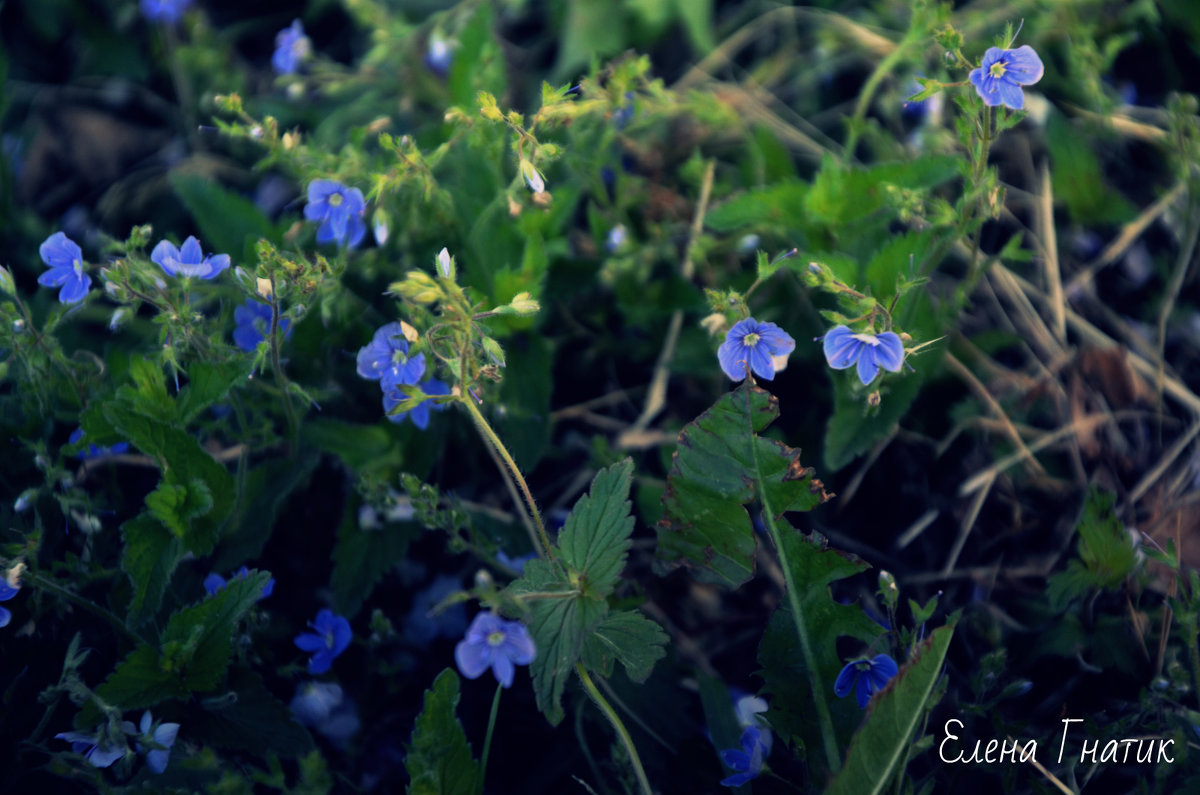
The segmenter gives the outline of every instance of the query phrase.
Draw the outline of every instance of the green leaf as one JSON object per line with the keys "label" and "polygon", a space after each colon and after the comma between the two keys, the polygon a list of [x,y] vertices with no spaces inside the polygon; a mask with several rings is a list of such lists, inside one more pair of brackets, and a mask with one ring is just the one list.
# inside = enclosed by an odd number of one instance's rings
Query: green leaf
{"label": "green leaf", "polygon": [[173,401],[167,391],[165,377],[159,365],[143,357],[135,356],[129,360],[129,374],[134,383],[132,387],[124,385],[117,390],[117,394],[140,412],[150,416],[169,421],[175,417],[176,409]]}
{"label": "green leaf", "polygon": [[699,579],[738,588],[754,574],[755,534],[746,505],[756,498],[756,485],[765,493],[777,517],[790,510],[808,511],[827,498],[820,482],[813,478],[813,470],[800,465],[799,450],[757,435],[778,417],[778,400],[749,381],[723,397],[681,432],[663,498],[664,514],[659,523],[656,567],[661,571],[682,565],[692,568]]}
{"label": "green leaf", "polygon": [[713,32],[713,0],[674,0],[675,12],[682,21],[695,52],[699,54],[708,53],[715,49],[716,45]]}
{"label": "green leaf", "polygon": [[578,574],[578,586],[585,596],[604,599],[612,592],[625,564],[634,522],[628,497],[632,481],[632,459],[628,459],[600,471],[593,480],[589,492],[578,499],[560,533],[557,544],[566,563]]}
{"label": "green leaf", "polygon": [[349,469],[362,472],[378,468],[399,466],[402,459],[399,449],[386,426],[377,423],[370,425],[356,424],[334,419],[316,418],[304,422],[301,432],[304,443],[324,452],[337,455]]}
{"label": "green leaf", "polygon": [[650,675],[656,662],[666,655],[665,646],[669,638],[658,624],[634,610],[624,610],[608,614],[586,639],[583,648],[583,661],[588,668],[607,676],[611,675],[614,661],[620,661],[630,679],[636,682],[644,682]]}
{"label": "green leaf", "polygon": [[[233,479],[226,469],[201,448],[198,441],[187,433],[159,420],[140,413],[121,402],[110,402],[103,407],[104,416],[121,435],[144,453],[156,459],[163,472],[163,482],[170,486],[178,486],[197,491],[195,498],[189,494],[185,504],[198,511],[203,501],[197,483],[203,484],[211,499],[211,505],[204,512],[191,514],[182,538],[185,548],[197,555],[206,555],[212,550],[222,523],[232,510],[234,490]],[[163,506],[169,498],[164,497]]]}
{"label": "green leaf", "polygon": [[530,631],[539,652],[530,667],[538,706],[551,724],[557,725],[564,716],[560,699],[575,665],[580,659],[604,675],[611,672],[613,660],[620,660],[632,678],[646,678],[662,651],[654,648],[634,648],[635,644],[657,645],[662,637],[650,621],[636,613],[609,618],[608,596],[614,588],[625,561],[633,525],[628,497],[633,463],[628,459],[598,472],[588,493],[577,501],[553,551],[553,560],[535,559],[525,564],[524,575],[509,586],[505,593],[528,606]]}
{"label": "green leaf", "polygon": [[1130,220],[1136,213],[1136,208],[1122,195],[1111,188],[1105,178],[1105,170],[1089,146],[1088,136],[1056,112],[1051,112],[1046,129],[1052,164],[1051,183],[1055,199],[1065,204],[1074,219],[1083,225],[1119,224]]}
{"label": "green leaf", "polygon": [[[861,720],[862,713],[854,699],[833,699],[833,684],[844,663],[838,653],[838,639],[847,635],[868,647],[884,631],[857,606],[841,604],[833,600],[829,585],[865,571],[869,566],[853,555],[829,548],[820,536],[805,536],[785,524],[779,531],[784,549],[780,551],[780,559],[789,565],[815,659],[816,679],[828,686],[824,694],[839,746],[844,746]],[[824,770],[826,762],[824,755],[814,752],[822,747],[821,728],[813,718],[816,711],[808,673],[790,609],[781,607],[772,616],[760,645],[758,656],[766,693],[771,694],[768,720],[781,736],[790,738],[793,745],[811,749],[810,764]]]}
{"label": "green leaf", "polygon": [[170,182],[199,228],[203,253],[227,253],[234,259],[252,256],[253,244],[261,237],[277,245],[281,243],[282,237],[279,231],[253,202],[222,187],[211,179],[197,175],[174,172],[170,174]]}
{"label": "green leaf", "polygon": [[451,103],[467,109],[475,106],[477,93],[482,90],[495,95],[503,95],[505,91],[505,62],[493,33],[493,14],[490,4],[481,4],[461,30],[458,37],[458,46],[447,77],[447,82]]}
{"label": "green leaf", "polygon": [[400,526],[390,524],[371,530],[362,529],[353,513],[347,512],[342,521],[333,554],[333,571],[330,584],[337,613],[352,619],[384,574],[404,558],[410,542],[420,530],[413,522]]}
{"label": "green leaf", "polygon": [[183,425],[187,425],[201,412],[224,398],[233,385],[248,377],[245,364],[235,361],[214,364],[196,361],[187,370],[188,384],[179,394],[177,400],[178,422]]}
{"label": "green leaf", "polygon": [[279,510],[295,491],[306,484],[320,460],[319,454],[312,454],[264,462],[248,471],[243,478],[237,507],[231,516],[224,535],[215,551],[211,565],[214,572],[232,569],[260,555],[273,531]]}
{"label": "green leaf", "polygon": [[458,676],[450,669],[445,669],[434,681],[432,689],[425,691],[423,710],[417,718],[405,761],[405,768],[411,779],[406,792],[410,795],[440,795],[447,793],[473,795],[481,788],[480,771],[462,726],[456,716],[456,708],[461,695]]}
{"label": "green leaf", "polygon": [[557,725],[564,717],[561,700],[565,685],[581,655],[585,638],[608,613],[608,604],[601,599],[583,597],[570,581],[569,575],[556,564],[545,560],[531,560],[525,564],[523,577],[509,585],[508,592],[517,598],[530,594],[537,594],[536,598],[529,600],[530,612],[529,629],[537,647],[537,656],[530,666],[538,708],[552,725]]}
{"label": "green leaf", "polygon": [[178,485],[161,482],[155,490],[146,496],[145,502],[151,513],[162,522],[173,535],[182,540],[186,537],[189,521],[206,513],[212,508],[212,496],[203,481],[194,478],[185,485]]}
{"label": "green leaf", "polygon": [[809,192],[804,200],[810,218],[835,228],[863,218],[889,205],[892,200],[887,187],[892,185],[911,190],[933,187],[958,175],[959,160],[950,156],[921,156],[910,161],[885,163],[866,168],[845,166],[831,156],[826,156]]}
{"label": "green leaf", "polygon": [[1085,595],[1094,589],[1113,589],[1121,586],[1137,565],[1137,553],[1133,541],[1114,511],[1115,498],[1113,494],[1094,487],[1089,492],[1076,530],[1079,537],[1077,548],[1081,559],[1068,561],[1067,570],[1053,575],[1048,583],[1048,595],[1052,605],[1061,608],[1074,599]]}
{"label": "green leaf", "polygon": [[291,710],[265,687],[259,675],[245,668],[235,667],[230,672],[225,694],[197,700],[198,708],[190,712],[187,726],[188,736],[195,741],[220,747],[264,755],[269,753],[295,758],[313,749],[313,739],[307,730],[296,721]]}
{"label": "green leaf", "polygon": [[129,578],[133,595],[129,603],[126,624],[135,629],[157,613],[171,576],[183,553],[182,545],[179,540],[151,515],[143,513],[121,525],[121,530],[124,547],[121,567]]}
{"label": "green leaf", "polygon": [[955,627],[951,625],[936,629],[918,651],[915,659],[903,666],[883,691],[871,701],[865,722],[853,739],[844,765],[826,790],[826,795],[875,795],[883,790],[901,765],[912,737],[924,715],[930,694],[939,675]]}
{"label": "green leaf", "polygon": [[803,227],[808,185],[800,180],[788,179],[774,185],[741,193],[715,206],[705,215],[704,222],[707,227],[717,232],[727,233],[736,231],[748,226],[763,228],[782,227],[788,229]]}
{"label": "green leaf", "polygon": [[[831,371],[831,376],[834,380],[834,410],[829,418],[825,441],[824,464],[831,471],[839,470],[858,456],[868,451],[880,440],[888,436],[907,412],[916,398],[923,381],[920,372],[903,372],[900,377],[887,378],[887,387],[881,389],[882,399],[878,408],[869,413],[862,391],[857,390],[857,372],[852,368],[843,372]],[[937,354],[930,352],[924,355],[930,360]],[[879,388],[880,379],[876,378],[875,387]]]}

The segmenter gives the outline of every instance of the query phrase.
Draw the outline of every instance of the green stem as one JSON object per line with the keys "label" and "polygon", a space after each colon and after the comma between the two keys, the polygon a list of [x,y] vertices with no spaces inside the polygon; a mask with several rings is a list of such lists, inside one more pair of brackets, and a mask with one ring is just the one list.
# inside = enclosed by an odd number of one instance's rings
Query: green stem
{"label": "green stem", "polygon": [[460,403],[465,406],[476,426],[485,439],[501,458],[508,470],[507,474],[513,478],[526,502],[537,532],[541,547],[538,551],[539,556],[548,558],[552,556],[552,546],[539,511],[528,485],[515,462],[502,441],[490,426],[468,394],[460,397]]}
{"label": "green stem", "polygon": [[498,682],[491,709],[480,764],[479,787],[479,794],[483,793],[490,750],[503,688]]}
{"label": "green stem", "polygon": [[628,755],[643,795],[653,795],[653,791],[646,776],[639,757],[628,731],[614,709],[603,696],[598,689],[581,662],[577,662],[575,666],[576,672],[588,694],[607,719],[621,741]]}
{"label": "green stem", "polygon": [[[762,508],[762,520],[769,532],[778,553],[785,580],[786,593],[798,636],[820,728],[825,752],[831,773],[838,771],[840,767],[840,758],[824,687],[819,675],[815,653],[799,599],[799,594],[792,569],[788,561],[778,526],[775,521],[775,514],[760,477],[756,477],[756,488]],[[750,445],[756,476],[761,472],[755,435],[750,428]],[[744,390],[747,402],[747,417],[753,417],[749,404],[751,391],[747,386]]]}
{"label": "green stem", "polygon": [[22,575],[22,579],[40,589],[57,595],[111,624],[117,631],[121,635],[135,645],[140,645],[145,642],[142,638],[132,631],[112,612],[37,574],[27,572]]}
{"label": "green stem", "polygon": [[291,438],[291,451],[294,456],[298,446],[298,422],[287,385],[287,381],[282,369],[279,350],[280,346],[279,319],[280,308],[276,290],[276,282],[274,269],[270,273],[271,297],[271,308],[272,312],[270,332],[270,350],[273,374],[277,386],[282,393],[287,421]]}
{"label": "green stem", "polygon": [[866,112],[880,83],[893,69],[896,65],[908,56],[908,52],[915,42],[924,40],[926,34],[924,26],[914,25],[896,47],[882,60],[861,89],[853,116],[848,125],[848,133],[843,155],[844,163],[852,162],[859,135],[859,130],[862,126]]}

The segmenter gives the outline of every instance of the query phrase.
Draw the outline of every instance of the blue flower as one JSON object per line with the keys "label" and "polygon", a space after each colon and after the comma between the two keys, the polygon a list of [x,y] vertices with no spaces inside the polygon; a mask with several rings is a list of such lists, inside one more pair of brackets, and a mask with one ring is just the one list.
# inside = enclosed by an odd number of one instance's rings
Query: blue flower
{"label": "blue flower", "polygon": [[466,606],[461,601],[451,605],[439,613],[434,614],[433,610],[452,594],[462,591],[462,585],[458,578],[447,575],[438,575],[429,586],[414,596],[413,602],[405,622],[405,636],[419,646],[426,646],[438,637],[456,637],[462,635],[467,625]]}
{"label": "blue flower", "polygon": [[736,716],[740,726],[744,729],[754,727],[759,729],[763,758],[769,756],[773,745],[773,736],[770,730],[764,727],[760,722],[757,716],[768,711],[768,705],[763,698],[749,694],[735,698],[734,704]]}
{"label": "blue flower", "polygon": [[869,385],[876,377],[880,367],[892,372],[899,372],[904,356],[904,347],[898,335],[893,332],[885,332],[878,335],[867,333],[855,333],[845,326],[838,326],[825,335],[823,345],[824,353],[828,363],[832,368],[842,370],[856,364],[859,379],[865,385]]}
{"label": "blue flower", "polygon": [[[78,453],[77,456],[80,460],[85,460],[120,454],[126,452],[129,448],[129,443],[121,441],[109,447],[104,447],[93,444],[89,444],[87,449]],[[83,439],[84,433],[83,428],[77,428],[69,437],[68,442],[71,446],[77,444]]]}
{"label": "blue flower", "polygon": [[302,650],[313,654],[308,663],[309,673],[315,675],[328,671],[333,660],[347,648],[352,637],[352,633],[349,622],[343,617],[337,615],[328,609],[322,609],[318,614],[315,621],[309,625],[316,631],[312,633],[302,633],[294,639],[295,645]]}
{"label": "blue flower", "polygon": [[[203,582],[206,593],[211,597],[227,585],[227,580],[216,573],[210,573]],[[266,598],[272,595],[275,584],[274,578],[270,578],[262,587],[258,600]],[[242,566],[232,575],[231,579],[245,579],[250,573],[246,566]]]}
{"label": "blue flower", "polygon": [[115,747],[107,742],[102,743],[98,735],[90,735],[79,732],[73,731],[55,734],[55,738],[64,740],[72,743],[72,751],[83,754],[90,765],[99,768],[107,768],[127,754],[128,750],[126,746]]}
{"label": "blue flower", "polygon": [[455,661],[460,672],[468,679],[476,679],[490,667],[499,683],[506,688],[512,685],[516,665],[528,665],[536,658],[536,647],[523,623],[516,621],[505,621],[495,614],[489,612],[477,614],[467,631],[464,640],[458,643],[455,650]]}
{"label": "blue flower", "polygon": [[40,256],[50,269],[39,276],[38,283],[44,286],[55,287],[61,286],[59,301],[64,304],[76,303],[82,300],[90,289],[91,279],[83,270],[83,258],[81,248],[62,232],[57,232],[42,243],[39,249]]}
{"label": "blue flower", "polygon": [[297,18],[291,25],[278,33],[276,37],[276,48],[272,57],[272,64],[277,74],[294,74],[298,69],[300,64],[307,56],[310,50],[310,41],[305,34],[301,21]]}
{"label": "blue flower", "polygon": [[740,321],[731,328],[718,351],[718,358],[722,369],[733,381],[740,381],[746,378],[750,369],[763,380],[772,380],[776,371],[775,357],[786,357],[795,347],[795,341],[774,323],[760,323],[751,317]]}
{"label": "blue flower", "polygon": [[1024,109],[1024,98],[1021,86],[1033,84],[1040,80],[1044,72],[1043,63],[1031,46],[1025,45],[1016,49],[1001,49],[993,46],[987,50],[980,66],[969,73],[969,79],[979,95],[987,106],[1004,105],[1017,110]]}
{"label": "blue flower", "polygon": [[290,704],[290,708],[300,723],[313,728],[340,747],[362,726],[353,701],[345,697],[341,687],[335,683],[310,682],[299,686],[295,695]]}
{"label": "blue flower", "polygon": [[432,72],[440,77],[446,77],[453,60],[453,46],[436,31],[430,35],[428,42],[428,49],[424,58],[425,63]]}
{"label": "blue flower", "polygon": [[722,780],[721,785],[728,787],[738,787],[757,777],[761,773],[765,755],[761,731],[756,725],[744,729],[741,738],[742,749],[728,749],[720,752],[721,760],[736,773]]}
{"label": "blue flower", "polygon": [[[395,414],[390,413],[397,405],[408,397],[400,389],[393,387],[385,391],[383,397],[383,409],[389,420],[394,423],[399,423],[407,417],[421,430],[425,430],[429,423],[431,407],[439,411],[444,410],[446,404],[426,399],[409,411]],[[437,379],[430,378],[417,386],[428,396],[450,395],[449,385]]]}
{"label": "blue flower", "polygon": [[[19,586],[14,586],[3,580],[0,580],[0,601],[9,601],[20,591]],[[12,616],[11,612],[6,608],[0,607],[0,628],[5,627],[10,623]]]}
{"label": "blue flower", "polygon": [[893,658],[885,654],[880,654],[869,660],[864,658],[852,661],[843,668],[834,685],[835,694],[840,698],[847,696],[854,687],[857,701],[860,708],[865,708],[873,693],[883,689],[891,678],[897,674],[898,666]]}
{"label": "blue flower", "polygon": [[171,748],[176,740],[180,724],[171,722],[161,724],[154,728],[152,714],[147,710],[143,715],[137,728],[129,721],[122,721],[122,728],[127,735],[140,736],[140,740],[135,744],[139,753],[145,753],[147,765],[155,774],[162,774],[168,765]]}
{"label": "blue flower", "polygon": [[497,551],[496,557],[497,561],[515,572],[519,575],[523,575],[525,566],[527,562],[535,558],[536,554],[532,552],[514,557],[509,556],[503,549]]}
{"label": "blue flower", "polygon": [[[252,299],[247,299],[245,303],[234,310],[235,329],[233,333],[233,340],[238,347],[247,352],[255,351],[259,343],[265,340],[270,331],[272,309],[268,304]],[[279,321],[279,326],[285,337],[290,336],[290,319],[284,318]]]}
{"label": "blue flower", "polygon": [[192,0],[141,0],[140,4],[143,15],[150,21],[172,23],[177,22],[184,12],[191,4]]}
{"label": "blue flower", "polygon": [[316,239],[320,244],[335,241],[340,245],[357,246],[365,234],[366,227],[362,217],[365,210],[364,196],[359,189],[348,187],[336,181],[316,179],[309,184],[307,191],[308,202],[303,213],[308,220],[320,222]]}
{"label": "blue flower", "polygon": [[400,323],[395,322],[384,325],[376,331],[371,342],[358,351],[356,363],[358,374],[364,378],[380,381],[385,393],[397,385],[412,385],[418,383],[425,371],[425,358],[423,354],[408,357],[409,345]]}
{"label": "blue flower", "polygon": [[169,241],[164,239],[158,243],[151,253],[151,260],[157,264],[170,276],[196,277],[210,281],[230,266],[230,257],[226,254],[204,256],[201,246],[194,236],[189,236],[181,247],[177,247]]}

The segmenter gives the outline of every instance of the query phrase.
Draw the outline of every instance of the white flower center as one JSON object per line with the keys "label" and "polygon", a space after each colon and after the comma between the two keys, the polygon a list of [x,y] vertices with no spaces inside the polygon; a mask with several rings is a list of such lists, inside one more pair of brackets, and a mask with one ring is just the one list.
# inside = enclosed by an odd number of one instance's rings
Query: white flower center
{"label": "white flower center", "polygon": [[874,335],[863,333],[856,333],[851,335],[852,338],[859,341],[874,347],[878,346],[880,343],[879,339]]}

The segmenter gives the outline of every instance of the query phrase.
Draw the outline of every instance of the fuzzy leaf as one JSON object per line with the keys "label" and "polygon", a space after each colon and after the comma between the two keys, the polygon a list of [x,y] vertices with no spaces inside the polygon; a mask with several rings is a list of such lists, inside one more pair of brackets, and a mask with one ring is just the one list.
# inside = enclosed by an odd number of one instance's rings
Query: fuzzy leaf
{"label": "fuzzy leaf", "polygon": [[134,629],[156,614],[172,574],[183,554],[182,542],[149,513],[143,513],[121,525],[124,547],[121,567],[129,578],[133,594],[129,604],[126,623]]}
{"label": "fuzzy leaf", "polygon": [[614,659],[621,663],[630,679],[636,682],[643,682],[650,676],[655,662],[666,655],[665,646],[668,640],[666,633],[654,622],[636,610],[622,610],[608,615],[598,624],[584,642],[583,659],[588,668],[607,676],[611,675]]}
{"label": "fuzzy leaf", "polygon": [[559,536],[557,544],[565,561],[579,575],[579,587],[588,597],[603,598],[612,593],[621,572],[624,568],[634,523],[628,496],[632,480],[632,459],[627,459],[603,470],[594,477],[589,493],[579,498],[572,510]]}
{"label": "fuzzy leaf", "polygon": [[445,669],[434,681],[432,689],[425,691],[423,710],[416,720],[411,742],[404,763],[411,780],[406,792],[410,795],[440,795],[444,793],[460,793],[472,795],[478,791],[480,772],[462,726],[454,713],[460,697],[459,677],[450,669]]}
{"label": "fuzzy leaf", "polygon": [[697,578],[737,588],[754,574],[755,532],[745,506],[764,492],[776,517],[789,510],[808,511],[827,498],[820,481],[813,478],[812,469],[801,466],[799,450],[757,435],[778,417],[778,402],[771,394],[747,381],[721,399],[682,431],[663,497],[664,515],[658,526],[657,568],[663,570],[682,565],[695,569]]}

